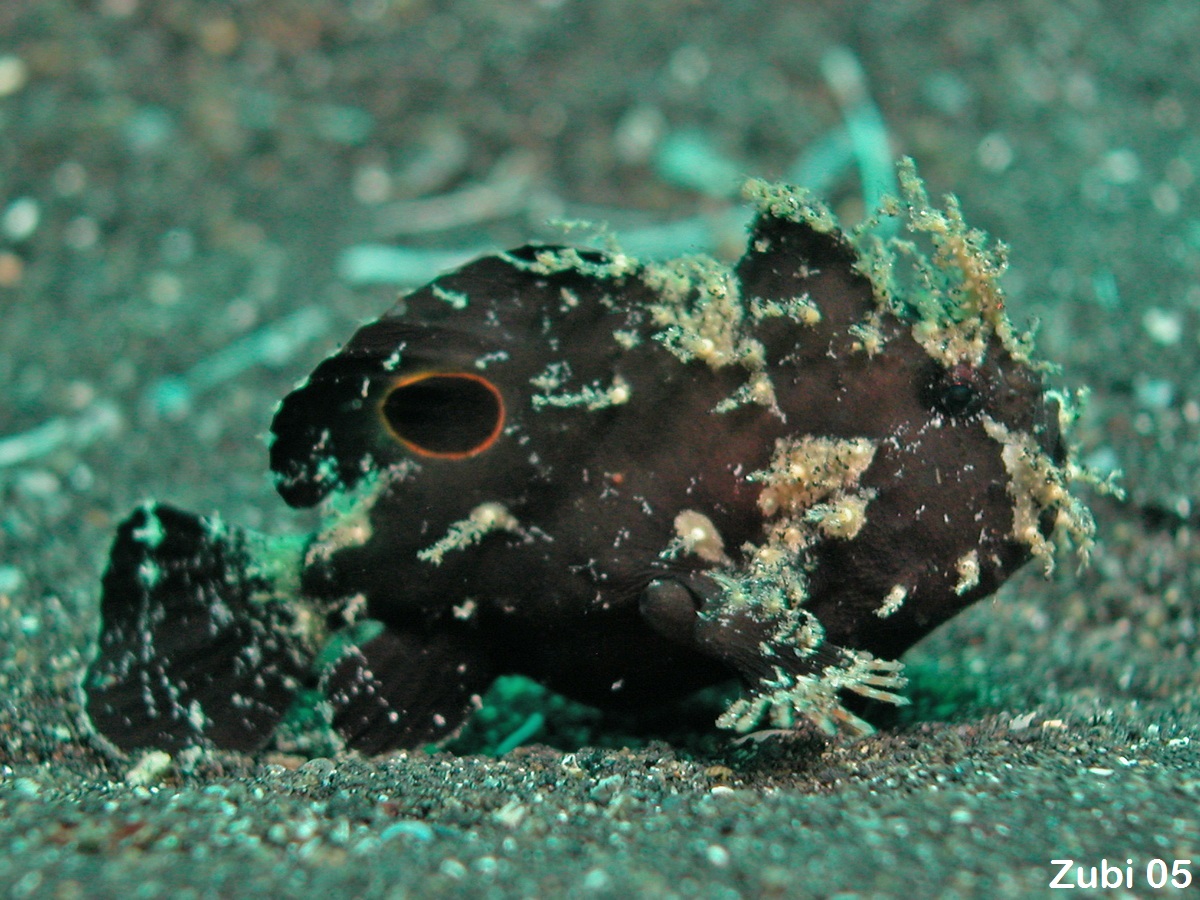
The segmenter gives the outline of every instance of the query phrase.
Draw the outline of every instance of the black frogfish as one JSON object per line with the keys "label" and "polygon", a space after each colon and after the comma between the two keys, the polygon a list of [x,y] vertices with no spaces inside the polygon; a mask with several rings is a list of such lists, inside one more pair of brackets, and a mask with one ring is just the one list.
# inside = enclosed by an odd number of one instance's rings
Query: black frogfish
{"label": "black frogfish", "polygon": [[291,507],[322,507],[322,525],[310,535],[270,537],[153,502],[141,506],[119,527],[103,582],[98,650],[83,680],[86,713],[99,736],[117,749],[264,748],[301,692],[320,691],[318,709],[346,748],[370,754],[445,739],[455,733],[496,675],[515,672],[602,709],[649,709],[734,676],[744,687],[717,722],[737,731],[813,723],[828,732],[870,729],[847,705],[850,694],[903,703],[900,654],[936,626],[994,590],[1031,557],[1050,567],[1057,544],[1073,542],[1086,553],[1093,519],[1070,489],[1080,473],[1067,451],[1068,398],[1045,389],[1027,337],[1013,331],[998,283],[1005,253],[964,225],[956,201],[933,207],[909,161],[901,164],[902,197],[889,199],[879,215],[898,217],[909,239],[879,239],[868,226],[844,231],[829,210],[801,189],[751,180],[745,192],[756,208],[746,252],[732,268],[704,256],[643,263],[621,253],[536,245],[481,258],[410,294],[319,366],[278,408],[271,427],[270,464],[279,494]]}

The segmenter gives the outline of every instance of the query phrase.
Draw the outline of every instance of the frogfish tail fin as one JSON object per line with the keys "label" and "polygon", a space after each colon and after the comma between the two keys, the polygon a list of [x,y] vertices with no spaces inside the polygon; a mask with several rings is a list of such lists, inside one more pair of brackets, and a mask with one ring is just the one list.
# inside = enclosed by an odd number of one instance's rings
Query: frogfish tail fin
{"label": "frogfish tail fin", "polygon": [[151,747],[171,751],[200,746],[253,752],[266,744],[309,671],[312,655],[293,606],[278,600],[287,565],[272,557],[272,543],[250,531],[150,502],[136,509],[118,528],[102,584],[101,627],[96,655],[85,673],[82,685],[86,715],[98,735],[122,752]]}

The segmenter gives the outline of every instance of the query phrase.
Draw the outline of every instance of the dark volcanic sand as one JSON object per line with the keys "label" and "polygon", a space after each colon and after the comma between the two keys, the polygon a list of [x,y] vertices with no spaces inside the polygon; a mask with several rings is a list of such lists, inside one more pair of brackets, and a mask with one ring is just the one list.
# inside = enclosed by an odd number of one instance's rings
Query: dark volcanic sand
{"label": "dark volcanic sand", "polygon": [[[1200,157],[1200,6],[1189,2],[862,3],[534,2],[197,2],[13,0],[0,12],[0,435],[0,488],[0,892],[9,897],[692,896],[1031,896],[1046,891],[1058,858],[1130,868],[1133,885],[1099,893],[1147,897],[1159,859],[1200,876],[1197,608],[1200,604],[1200,347],[1200,219],[1195,215]],[[842,120],[819,63],[839,43],[860,61],[896,152],[913,155],[934,192],[956,191],[970,220],[1012,245],[1009,291],[1015,320],[1041,319],[1041,354],[1062,364],[1062,383],[1094,390],[1078,435],[1086,462],[1124,468],[1128,499],[1095,501],[1101,535],[1091,568],[1077,575],[1068,559],[1048,581],[1032,570],[910,652],[914,709],[856,745],[789,735],[734,747],[725,738],[631,740],[636,749],[522,747],[502,758],[414,753],[376,760],[206,756],[152,770],[106,760],[80,731],[74,687],[95,632],[97,584],[111,530],[132,504],[150,495],[276,532],[306,527],[270,490],[262,440],[275,401],[354,327],[391,304],[394,285],[354,286],[337,263],[345,249],[374,242],[435,251],[503,247],[554,234],[543,222],[554,215],[608,220],[621,230],[727,208],[678,182],[654,154],[668,136],[696,132],[739,173],[778,177]],[[307,309],[325,310],[276,356],[237,340]],[[851,169],[830,188],[835,203],[853,220],[860,193]],[[447,205],[409,203],[485,185]],[[594,748],[623,743],[603,728],[588,733]],[[188,396],[167,390],[185,375]]]}

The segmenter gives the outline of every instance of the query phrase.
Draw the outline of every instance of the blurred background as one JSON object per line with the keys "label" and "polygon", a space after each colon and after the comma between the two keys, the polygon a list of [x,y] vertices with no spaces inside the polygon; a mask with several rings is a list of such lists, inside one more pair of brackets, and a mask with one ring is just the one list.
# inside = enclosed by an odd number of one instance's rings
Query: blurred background
{"label": "blurred background", "polygon": [[96,629],[97,584],[112,528],[134,503],[149,496],[277,532],[310,525],[272,493],[263,440],[275,403],[360,323],[385,311],[399,293],[480,252],[564,236],[555,219],[607,224],[638,253],[739,255],[746,216],[736,197],[744,176],[802,180],[817,188],[852,223],[887,184],[889,159],[911,154],[934,195],[955,192],[969,221],[1012,247],[1007,287],[1016,324],[1039,322],[1039,355],[1059,363],[1058,384],[1092,391],[1078,434],[1081,459],[1101,473],[1122,468],[1128,500],[1096,500],[1101,537],[1092,567],[1078,576],[1069,561],[1047,583],[1032,569],[909,654],[917,686],[940,716],[1039,709],[1044,716],[1118,713],[1132,723],[1169,722],[1195,713],[1199,566],[1194,538],[1200,494],[1200,215],[1196,212],[1200,166],[1200,4],[1106,0],[749,2],[745,0],[350,0],[158,0],[10,0],[0,7],[0,653],[0,730],[7,760],[71,759],[86,753],[75,727],[72,688]]}

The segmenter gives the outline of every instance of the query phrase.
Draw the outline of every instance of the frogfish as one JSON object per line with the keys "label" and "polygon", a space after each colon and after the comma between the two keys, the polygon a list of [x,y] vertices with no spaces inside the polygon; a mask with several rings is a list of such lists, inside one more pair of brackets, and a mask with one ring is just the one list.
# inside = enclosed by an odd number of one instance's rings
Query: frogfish
{"label": "frogfish", "polygon": [[[738,679],[742,688],[716,721],[732,731],[804,726],[854,735],[869,731],[857,697],[904,703],[901,654],[932,629],[997,588],[1031,558],[1050,568],[1061,545],[1088,551],[1094,520],[1072,488],[1085,474],[1070,451],[1073,398],[1042,385],[1049,366],[1033,359],[1032,339],[1010,324],[1000,283],[1006,250],[965,225],[956,199],[934,206],[909,160],[901,162],[901,191],[860,227],[843,228],[829,208],[801,188],[750,180],[744,192],[755,210],[745,253],[732,267],[704,255],[644,262],[619,251],[535,245],[479,258],[409,294],[322,363],[276,408],[268,457],[276,489],[289,506],[321,510],[315,533],[271,536],[155,502],[143,503],[118,527],[102,582],[98,647],[82,681],[86,716],[98,738],[114,750],[263,749],[304,692],[344,749],[370,754],[447,740],[457,732],[496,676],[518,673],[579,701],[609,710],[654,710],[707,686]],[[875,226],[887,216],[904,230],[886,240]]]}

